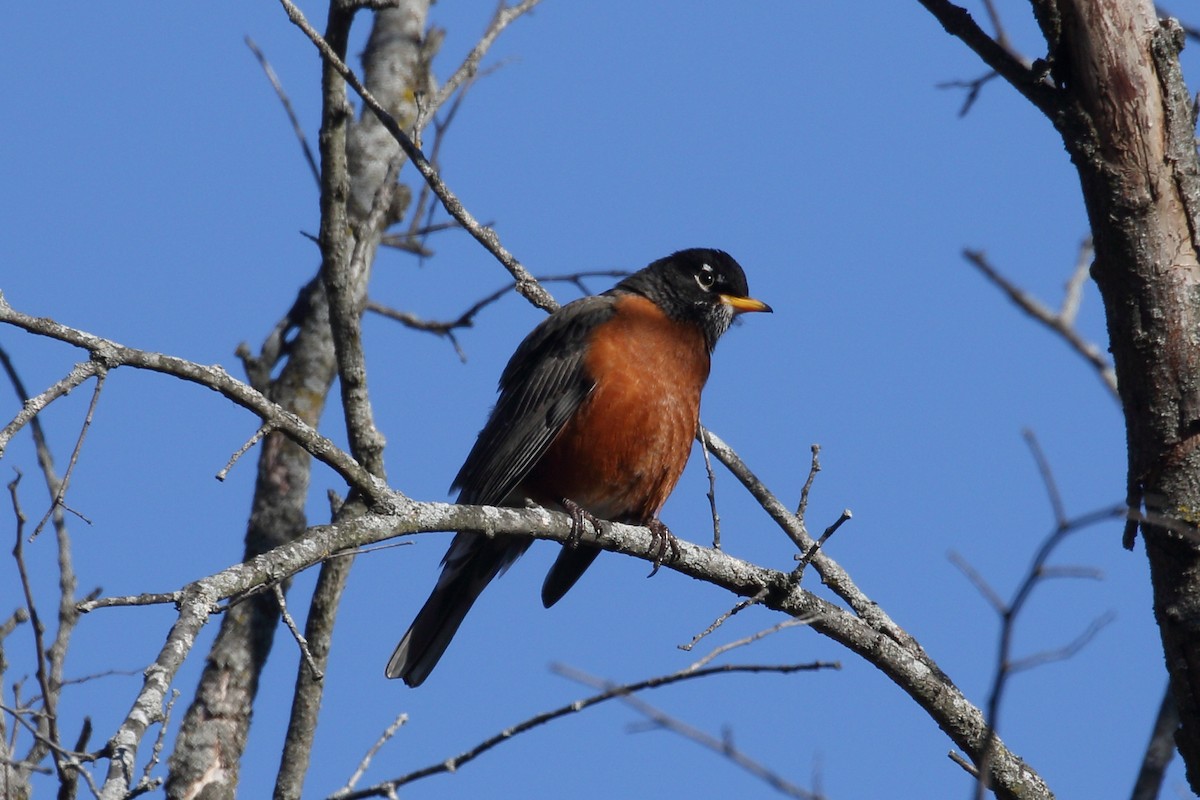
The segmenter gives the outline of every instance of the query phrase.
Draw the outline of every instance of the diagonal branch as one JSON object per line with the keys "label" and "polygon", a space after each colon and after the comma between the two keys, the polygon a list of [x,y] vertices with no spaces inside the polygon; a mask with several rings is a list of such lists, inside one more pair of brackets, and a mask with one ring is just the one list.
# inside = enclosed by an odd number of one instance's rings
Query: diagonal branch
{"label": "diagonal branch", "polygon": [[325,60],[340,74],[398,143],[406,155],[426,180],[450,215],[455,219],[506,268],[515,279],[518,291],[532,303],[547,311],[554,311],[559,305],[536,281],[524,266],[501,243],[495,231],[480,224],[444,182],[433,165],[396,121],[380,103],[362,84],[352,71],[307,20],[298,7],[290,0],[280,0],[291,21],[304,32],[317,48]]}
{"label": "diagonal branch", "polygon": [[1174,735],[1179,726],[1179,712],[1169,685],[1165,689],[1163,697],[1131,796],[1131,800],[1157,800],[1160,796],[1160,792],[1167,767],[1175,754]]}
{"label": "diagonal branch", "polygon": [[1013,283],[992,266],[983,252],[975,250],[963,250],[963,257],[1006,294],[1012,302],[1028,315],[1054,332],[1095,368],[1099,376],[1114,398],[1118,398],[1115,370],[1096,345],[1084,339],[1075,329],[1073,325],[1078,306],[1082,282],[1086,275],[1087,261],[1084,253],[1091,251],[1086,243],[1081,249],[1081,256],[1069,281],[1061,309],[1055,312]]}
{"label": "diagonal branch", "polygon": [[320,182],[320,172],[302,126],[294,108],[275,71],[258,45],[250,36],[245,36],[244,41],[259,63],[278,98],[283,106],[313,177]]}
{"label": "diagonal branch", "polygon": [[[173,356],[133,348],[60,324],[49,318],[29,316],[12,308],[0,292],[0,321],[34,334],[86,349],[97,366],[86,371],[89,376],[102,368],[110,371],[125,366],[166,374],[213,390],[272,425],[343,477],[349,485],[363,492],[375,502],[403,502],[403,498],[295,414],[284,409],[250,386],[234,378],[220,365],[206,366]],[[28,421],[29,415],[21,414],[0,432],[0,455],[13,434]]]}
{"label": "diagonal branch", "polygon": [[[476,316],[483,310],[496,302],[518,287],[515,282],[492,292],[473,304],[456,318],[449,320],[427,320],[409,312],[398,311],[368,299],[365,306],[366,310],[391,319],[411,329],[423,331],[448,338],[462,361],[466,362],[466,356],[455,335],[455,330],[473,327]],[[625,270],[592,270],[566,274],[534,276],[539,283],[562,282],[569,282],[579,287],[581,291],[587,292],[582,279],[590,277],[624,277],[630,273]]]}
{"label": "diagonal branch", "polygon": [[784,674],[800,671],[811,671],[824,668],[829,665],[818,662],[814,664],[804,664],[773,666],[741,665],[727,665],[692,671],[685,670],[633,683],[612,686],[599,693],[533,716],[494,735],[458,755],[429,766],[357,791],[342,791],[330,796],[329,800],[359,800],[370,797],[394,797],[396,788],[436,774],[451,773],[494,748],[529,730],[611,700],[626,697],[637,692],[674,684],[682,681],[722,674],[774,672]]}
{"label": "diagonal branch", "polygon": [[[315,527],[299,539],[185,587],[179,606],[179,615],[129,714],[112,740],[113,761],[131,764],[148,722],[148,710],[161,707],[166,690],[197,635],[220,600],[241,595],[252,588],[296,573],[348,548],[365,546],[399,535],[430,531],[477,530],[497,534],[527,534],[564,543],[573,535],[568,515],[543,510],[465,506],[443,503],[414,503],[398,515],[371,514],[331,525]],[[853,614],[791,583],[788,573],[763,568],[721,552],[680,541],[678,559],[664,566],[742,596],[752,596],[765,587],[773,587],[761,605],[794,617],[809,618],[813,629],[850,649],[879,668],[928,711],[959,747],[975,758],[981,753],[987,727],[981,712],[971,704],[933,661],[873,629]],[[1029,766],[1015,757],[998,739],[992,739],[994,784],[1003,797],[1049,798],[1049,792]],[[652,561],[656,555],[649,529],[613,523],[601,538],[585,530],[582,543]],[[116,763],[110,769],[106,796],[117,797],[122,789],[123,768]]]}
{"label": "diagonal branch", "polygon": [[1057,115],[1059,102],[1058,92],[1046,79],[1037,62],[1032,68],[1027,66],[1000,42],[988,35],[975,21],[967,10],[946,0],[918,0],[941,23],[946,32],[961,40],[981,58],[990,68],[1003,77],[1045,115],[1053,121]]}
{"label": "diagonal branch", "polygon": [[[652,726],[675,733],[698,744],[719,755],[723,756],[740,768],[766,783],[773,789],[783,795],[801,800],[822,800],[823,795],[809,791],[785,779],[778,773],[757,761],[735,746],[729,734],[719,739],[666,713],[629,692],[623,692],[617,696],[623,703],[648,719]],[[553,668],[556,673],[591,687],[612,690],[621,688],[611,682],[601,680],[578,670],[556,664]],[[820,668],[822,664],[809,665],[814,668]],[[836,667],[832,663],[826,667]]]}

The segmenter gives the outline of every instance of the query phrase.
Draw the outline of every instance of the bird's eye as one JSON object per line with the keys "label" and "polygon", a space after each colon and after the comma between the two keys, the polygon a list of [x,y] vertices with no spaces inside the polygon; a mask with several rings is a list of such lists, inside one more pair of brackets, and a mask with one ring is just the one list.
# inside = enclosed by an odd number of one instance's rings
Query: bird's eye
{"label": "bird's eye", "polygon": [[716,272],[714,268],[708,264],[704,264],[696,274],[695,278],[700,287],[706,291],[710,289],[716,281]]}

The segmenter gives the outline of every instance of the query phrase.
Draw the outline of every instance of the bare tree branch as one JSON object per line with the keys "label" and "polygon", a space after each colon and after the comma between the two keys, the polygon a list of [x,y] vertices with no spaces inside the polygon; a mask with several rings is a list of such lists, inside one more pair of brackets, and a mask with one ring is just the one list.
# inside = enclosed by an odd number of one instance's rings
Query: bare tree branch
{"label": "bare tree branch", "polygon": [[[718,657],[736,648],[746,646],[788,628],[810,624],[812,620],[808,618],[800,617],[787,619],[775,625],[746,637],[717,647],[701,658],[686,668],[690,670],[696,670],[706,666]],[[681,646],[680,649],[691,650],[691,646]]]}
{"label": "bare tree branch", "polygon": [[244,40],[247,46],[255,56],[284,108],[306,161],[315,180],[320,183],[320,171],[302,126],[288,96],[270,63],[263,52],[250,36],[245,36]]}
{"label": "bare tree branch", "polygon": [[[97,367],[78,382],[102,369],[110,370],[125,366],[167,374],[211,389],[257,415],[262,421],[272,423],[275,427],[343,477],[347,483],[363,492],[376,503],[397,497],[387,485],[371,474],[330,441],[293,413],[285,410],[248,385],[235,379],[221,366],[204,366],[173,356],[126,347],[115,342],[62,325],[48,318],[36,318],[17,311],[11,307],[0,292],[0,323],[6,323],[40,336],[55,339],[87,350]],[[11,437],[31,416],[22,412],[0,434],[0,454]]]}
{"label": "bare tree branch", "polygon": [[721,545],[720,528],[720,515],[718,511],[716,497],[716,475],[713,469],[709,452],[709,447],[705,428],[700,426],[697,438],[701,445],[701,449],[709,484],[707,495],[709,502],[713,526],[713,549],[720,549]]}
{"label": "bare tree branch", "polygon": [[29,618],[34,639],[34,651],[36,667],[36,678],[42,694],[43,713],[39,715],[38,732],[40,739],[48,744],[52,753],[60,784],[69,785],[71,781],[69,765],[63,757],[56,705],[59,690],[52,684],[43,627],[34,597],[32,583],[24,556],[24,525],[27,520],[21,508],[18,491],[21,475],[18,471],[16,476],[8,485],[15,521],[15,543],[13,551],[23,594],[25,608]]}
{"label": "bare tree branch", "polygon": [[1175,755],[1174,736],[1179,726],[1179,713],[1169,686],[1164,691],[1163,697],[1131,796],[1131,800],[1157,800],[1160,796],[1161,789],[1167,767]]}
{"label": "bare tree branch", "polygon": [[801,491],[799,500],[797,505],[796,516],[803,521],[806,517],[809,495],[817,474],[821,471],[821,466],[819,461],[820,445],[815,443],[810,446],[811,456],[810,470]]}
{"label": "bare tree branch", "polygon": [[[106,371],[102,371],[97,374],[96,384],[77,439],[68,462],[67,468],[53,493],[51,504],[30,535],[31,540],[36,539],[55,513],[61,509],[68,508],[65,503],[65,495],[80,454],[83,443],[94,418],[95,412],[106,377]],[[76,512],[85,521],[89,520]]]}
{"label": "bare tree branch", "polygon": [[[734,745],[731,734],[727,731],[725,736],[719,739],[668,714],[631,694],[621,694],[619,700],[648,719],[651,724],[650,729],[661,729],[669,731],[688,739],[727,759],[740,768],[766,783],[779,794],[801,800],[821,800],[822,795],[803,789],[749,756]],[[562,665],[555,665],[554,672],[593,688],[613,689],[615,684]]]}
{"label": "bare tree branch", "polygon": [[[474,327],[475,319],[481,311],[493,304],[517,288],[515,281],[492,292],[476,302],[454,319],[442,321],[426,320],[413,313],[395,310],[375,301],[367,300],[365,309],[398,322],[407,327],[445,337],[450,340],[461,360],[466,362],[466,355],[454,333],[458,329]],[[583,279],[594,277],[624,277],[630,273],[626,270],[591,270],[572,273],[537,276],[533,278],[540,283],[569,282],[575,285],[584,293],[589,293]]]}
{"label": "bare tree branch", "polygon": [[1045,73],[1037,61],[1031,66],[1026,65],[998,40],[993,38],[980,28],[967,10],[946,0],[920,0],[921,4],[939,21],[947,32],[964,42],[993,70],[1002,76],[1019,91],[1037,108],[1051,120],[1056,116],[1059,101],[1056,90],[1046,79]]}
{"label": "bare tree branch", "polygon": [[1126,511],[1122,506],[1089,513],[1074,519],[1067,518],[1051,468],[1033,433],[1026,430],[1025,436],[1046,490],[1055,520],[1054,528],[1042,542],[1011,601],[1005,602],[977,571],[954,553],[952,559],[972,581],[1000,617],[1001,625],[993,682],[986,707],[987,731],[984,746],[974,761],[977,768],[976,799],[981,800],[991,786],[991,766],[995,753],[994,745],[1002,703],[1009,679],[1015,672],[1053,661],[1071,657],[1083,647],[1112,619],[1111,615],[1105,615],[1096,620],[1075,640],[1059,649],[1036,654],[1019,660],[1012,657],[1013,639],[1018,618],[1033,591],[1048,578],[1047,562],[1057,547],[1071,534],[1102,521],[1122,518]]}
{"label": "bare tree branch", "polygon": [[372,111],[400,146],[437,195],[448,212],[513,275],[519,292],[531,302],[546,311],[554,311],[559,305],[536,281],[524,266],[503,246],[494,230],[482,226],[449,189],[428,159],[396,121],[380,103],[363,85],[332,48],[310,24],[296,5],[289,0],[280,0],[290,19],[305,33],[318,49],[324,59],[333,66]]}
{"label": "bare tree branch", "polygon": [[440,108],[459,87],[474,77],[483,58],[497,38],[510,24],[521,16],[532,11],[541,0],[523,0],[512,5],[501,2],[486,31],[453,75],[443,85],[432,104],[432,109]]}
{"label": "bare tree branch", "polygon": [[[63,510],[62,498],[65,492],[65,479],[57,475],[52,454],[39,418],[33,415],[29,421],[38,461],[51,499],[51,505],[46,517],[53,520],[56,536],[59,591],[58,623],[53,642],[46,653],[48,676],[48,682],[54,691],[52,695],[43,698],[43,708],[51,712],[57,704],[61,688],[64,684],[64,667],[70,640],[78,619],[78,613],[75,607],[76,578],[73,563],[71,541]],[[28,406],[32,399],[7,352],[0,348],[0,362],[23,405]],[[41,760],[44,750],[41,742],[36,741],[27,758],[27,763],[35,763]],[[86,421],[72,456],[72,468],[77,458],[87,425]],[[92,417],[99,391],[98,385],[88,409],[86,420]],[[20,609],[21,614],[12,616],[13,623],[31,618],[28,611]],[[0,650],[0,677],[5,671],[3,655]],[[0,629],[0,641],[7,633],[7,629]],[[0,723],[0,737],[5,728]]]}
{"label": "bare tree branch", "polygon": [[[327,298],[344,423],[352,457],[381,481],[387,481],[383,460],[384,437],[376,428],[369,395],[366,361],[361,333],[361,318],[376,250],[386,228],[402,214],[395,181],[403,157],[381,141],[378,121],[368,114],[351,126],[344,82],[327,60],[322,71],[321,186],[321,276]],[[274,792],[276,799],[299,798],[311,756],[338,606],[354,562],[353,553],[323,562],[310,604],[304,638],[309,667],[298,670],[290,716]],[[424,40],[429,2],[417,0],[378,12],[364,56],[366,79],[375,95],[399,116],[415,115],[409,102],[429,81],[429,45]],[[325,38],[344,60],[353,14],[334,5],[330,9]],[[339,521],[362,513],[367,507],[360,494],[355,492],[336,510]],[[363,197],[371,197],[364,209]]]}
{"label": "bare tree branch", "polygon": [[371,762],[380,749],[388,742],[403,725],[407,723],[408,713],[401,713],[395,719],[368,750],[342,789],[335,793],[332,797],[338,797],[352,791],[369,767]]}
{"label": "bare tree branch", "polygon": [[499,745],[529,730],[610,700],[648,689],[657,688],[686,680],[720,674],[771,672],[785,674],[793,672],[818,670],[831,666],[822,662],[811,664],[770,666],[750,665],[728,665],[693,671],[684,671],[610,688],[600,693],[534,716],[507,728],[458,755],[410,773],[355,791],[341,791],[330,796],[329,800],[357,800],[376,796],[392,797],[397,788],[435,774],[453,772]]}
{"label": "bare tree branch", "polygon": [[319,681],[323,679],[325,673],[317,664],[305,636],[301,633],[287,608],[285,595],[280,585],[276,583],[272,585],[276,599],[279,604],[281,616],[300,649],[304,665],[309,669],[314,680]]}
{"label": "bare tree branch", "polygon": [[1103,355],[1099,347],[1083,338],[1073,327],[1082,280],[1086,273],[1086,266],[1081,269],[1079,264],[1084,262],[1084,252],[1090,252],[1090,244],[1081,248],[1081,255],[1069,283],[1060,312],[1054,312],[1003,276],[990,263],[982,251],[964,250],[962,255],[986,277],[1006,293],[1012,302],[1028,315],[1054,332],[1074,350],[1092,365],[1114,398],[1118,398],[1116,376],[1112,365]]}

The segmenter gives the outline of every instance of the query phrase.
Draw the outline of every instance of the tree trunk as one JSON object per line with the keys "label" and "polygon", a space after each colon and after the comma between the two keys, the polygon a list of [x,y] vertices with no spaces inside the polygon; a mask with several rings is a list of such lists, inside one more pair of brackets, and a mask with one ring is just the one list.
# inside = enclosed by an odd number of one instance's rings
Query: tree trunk
{"label": "tree trunk", "polygon": [[[246,743],[259,676],[269,654],[280,615],[274,595],[268,592],[232,606],[224,618],[170,759],[166,790],[169,797],[235,798],[238,794],[239,762]],[[267,346],[260,361],[247,363],[253,384],[315,428],[338,370],[326,285],[319,276],[310,283],[268,343],[297,331],[291,344],[272,353]],[[394,167],[401,156],[399,148],[369,111],[350,129],[341,159],[348,164],[348,226],[364,238],[359,272],[352,277],[349,303],[361,309],[374,254],[384,230],[402,215],[411,193],[395,182]],[[423,37],[429,0],[410,0],[376,13],[364,60],[364,77],[373,94],[387,104],[395,116],[411,124],[416,115],[415,96],[428,88],[428,55]],[[311,460],[306,450],[275,431],[264,439],[243,556],[248,560],[302,534],[308,526],[306,506]],[[310,700],[306,714],[294,712],[280,780],[288,797],[302,785],[320,695],[318,687],[304,696]],[[276,358],[287,358],[277,378],[270,381]],[[325,628],[331,629],[336,602],[328,611]],[[346,253],[355,247],[353,237],[344,233]],[[347,15],[343,23],[348,33],[351,14],[335,7],[333,12]],[[301,664],[301,681],[306,680],[306,665]],[[337,569],[345,570],[349,562],[342,560]]]}
{"label": "tree trunk", "polygon": [[[1149,0],[1060,0],[1056,5],[1035,2],[1050,48],[1050,72],[1062,98],[1056,123],[1079,174],[1095,243],[1093,274],[1103,298],[1127,430],[1130,513],[1145,509],[1140,525],[1150,563],[1156,615],[1181,724],[1175,736],[1193,790],[1200,791],[1200,548],[1196,523],[1200,520],[1200,297],[1200,174],[1191,101],[1178,64],[1183,32],[1172,19],[1160,23]],[[1126,531],[1126,545],[1131,547],[1136,529],[1132,521]]]}

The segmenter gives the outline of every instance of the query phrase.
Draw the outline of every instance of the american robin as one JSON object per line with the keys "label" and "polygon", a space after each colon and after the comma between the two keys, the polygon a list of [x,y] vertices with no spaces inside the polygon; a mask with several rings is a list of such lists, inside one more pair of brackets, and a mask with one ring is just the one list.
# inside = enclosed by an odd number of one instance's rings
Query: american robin
{"label": "american robin", "polygon": [[[710,353],[737,313],[772,309],[749,295],[744,271],[731,256],[717,249],[687,249],[652,263],[602,294],[572,301],[541,322],[518,347],[499,380],[499,399],[454,482],[460,504],[524,506],[527,501],[572,513],[574,535],[582,533],[583,520],[603,519],[650,527],[659,539],[658,561],[673,540],[657,515],[683,472],[698,427],[700,396],[710,370]],[[425,681],[483,588],[525,552],[532,538],[461,531],[453,538],[434,589],[390,659],[385,674],[415,687]],[[564,546],[545,579],[541,594],[548,609],[568,591],[601,551],[592,545]]]}

